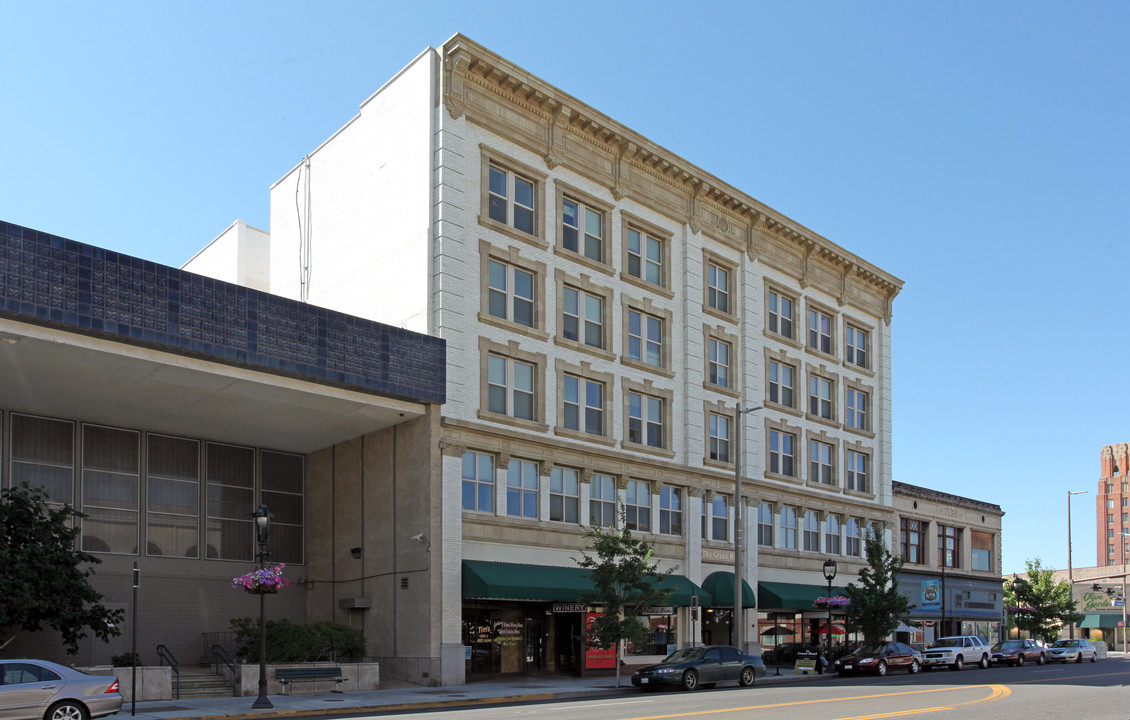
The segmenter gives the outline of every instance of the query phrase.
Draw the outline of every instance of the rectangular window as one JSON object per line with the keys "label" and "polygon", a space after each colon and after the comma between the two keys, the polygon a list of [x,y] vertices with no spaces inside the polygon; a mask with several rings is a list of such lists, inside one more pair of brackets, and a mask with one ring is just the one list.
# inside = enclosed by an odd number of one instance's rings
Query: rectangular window
{"label": "rectangular window", "polygon": [[271,557],[272,561],[290,564],[300,564],[304,562],[304,482],[305,457],[301,455],[264,450],[260,452],[261,502],[268,506],[272,515],[269,532]]}
{"label": "rectangular window", "polygon": [[583,343],[592,347],[604,348],[604,298],[565,286],[563,291],[562,326],[562,334],[565,339]]}
{"label": "rectangular window", "polygon": [[757,542],[759,546],[773,547],[773,508],[771,504],[767,502],[763,502],[759,504],[758,515],[758,531]]}
{"label": "rectangular window", "polygon": [[488,312],[491,316],[514,322],[527,327],[534,327],[535,319],[534,274],[516,267],[494,260],[488,260]]}
{"label": "rectangular window", "polygon": [[774,430],[770,430],[770,435],[769,472],[787,476],[794,476],[794,451],[795,435]]}
{"label": "rectangular window", "polygon": [[797,542],[798,524],[797,511],[795,507],[784,506],[780,515],[780,526],[781,530],[780,541],[780,547],[788,549],[797,549]]}
{"label": "rectangular window", "polygon": [[713,263],[708,263],[708,306],[723,313],[731,314],[730,287],[730,271]]}
{"label": "rectangular window", "polygon": [[921,564],[923,560],[922,553],[922,521],[903,518],[900,521],[900,543],[903,560],[909,563]]}
{"label": "rectangular window", "polygon": [[805,512],[803,523],[803,550],[813,552],[820,552],[819,537],[819,523],[817,513],[813,510],[809,510]]}
{"label": "rectangular window", "polygon": [[507,515],[512,516],[536,519],[538,508],[537,492],[538,488],[538,472],[536,464],[526,460],[512,459],[507,469],[507,493],[506,497]]}
{"label": "rectangular window", "polygon": [[681,489],[670,486],[663,486],[660,491],[660,508],[659,521],[660,525],[659,533],[682,536],[682,521],[683,517]]}
{"label": "rectangular window", "polygon": [[197,441],[149,433],[147,437],[147,506],[146,510],[147,532],[147,555],[154,556],[199,558],[200,445]]}
{"label": "rectangular window", "polygon": [[839,517],[834,515],[829,515],[825,522],[825,546],[824,551],[829,554],[838,555],[841,553],[841,525]]}
{"label": "rectangular window", "polygon": [[992,571],[993,535],[990,533],[975,531],[971,531],[970,535],[971,551],[971,562],[973,571]]}
{"label": "rectangular window", "polygon": [[11,418],[11,455],[10,478],[11,486],[15,487],[25,482],[32,487],[43,487],[50,506],[55,507],[65,504],[76,505],[74,493],[75,439],[73,422],[12,413]]}
{"label": "rectangular window", "polygon": [[868,367],[868,333],[865,331],[850,325],[845,325],[845,358],[846,362],[864,368]]}
{"label": "rectangular window", "polygon": [[728,538],[728,506],[726,498],[719,495],[715,495],[711,507],[711,523],[712,539],[716,541],[726,541]]}
{"label": "rectangular window", "polygon": [[861,557],[861,546],[860,523],[858,519],[854,518],[848,518],[845,529],[846,547],[846,554],[850,556]]}
{"label": "rectangular window", "polygon": [[88,516],[82,519],[82,549],[86,551],[137,555],[139,534],[140,432],[90,425],[84,425],[82,452],[82,510]]}
{"label": "rectangular window", "polygon": [[616,490],[614,478],[608,475],[594,474],[590,482],[590,524],[595,526],[612,528],[616,527]]}
{"label": "rectangular window", "polygon": [[664,448],[664,401],[660,398],[629,391],[629,423],[628,442],[658,448]]}
{"label": "rectangular window", "polygon": [[792,366],[776,361],[770,361],[769,368],[770,373],[769,384],[769,401],[789,407],[795,407],[795,372]]}
{"label": "rectangular window", "polygon": [[730,380],[730,361],[731,347],[729,343],[714,338],[710,338],[708,342],[708,351],[709,355],[708,362],[709,382],[723,387],[731,387]]}
{"label": "rectangular window", "polygon": [[823,484],[831,485],[833,481],[832,463],[833,445],[817,441],[810,441],[810,470],[809,481]]}
{"label": "rectangular window", "polygon": [[471,451],[463,453],[462,462],[462,509],[467,510],[490,513],[494,512],[494,459],[492,455]]}
{"label": "rectangular window", "polygon": [[651,502],[649,483],[638,480],[629,480],[626,489],[625,509],[626,517],[626,527],[631,530],[650,532],[651,528],[650,522]]}
{"label": "rectangular window", "polygon": [[575,524],[579,523],[579,472],[575,469],[555,467],[551,470],[550,483],[550,520]]}
{"label": "rectangular window", "polygon": [[846,424],[850,427],[866,431],[868,428],[868,397],[867,393],[855,389],[849,388],[847,391]]}
{"label": "rectangular window", "polygon": [[603,213],[571,199],[562,198],[562,245],[566,250],[583,255],[597,262],[604,262],[603,239]]}
{"label": "rectangular window", "polygon": [[768,314],[769,330],[790,339],[794,337],[794,303],[792,298],[771,290],[769,294],[769,307]]}
{"label": "rectangular window", "polygon": [[563,375],[563,423],[566,428],[595,435],[603,436],[603,407],[604,387],[602,383],[567,374]]}
{"label": "rectangular window", "polygon": [[250,561],[253,557],[254,523],[250,513],[256,508],[254,486],[255,454],[254,449],[210,442],[205,447],[206,457],[205,466],[207,501],[206,524],[207,548],[206,558],[213,559]]}
{"label": "rectangular window", "polygon": [[831,380],[812,374],[809,385],[809,414],[826,419],[832,419],[833,415],[832,408],[833,384]]}
{"label": "rectangular window", "polygon": [[832,317],[818,310],[809,310],[809,331],[808,346],[826,354],[832,354]]}
{"label": "rectangular window", "polygon": [[663,320],[657,317],[629,309],[628,314],[628,358],[658,367],[663,367]]}
{"label": "rectangular window", "polygon": [[488,358],[488,411],[495,413],[530,420],[535,420],[534,371],[534,365],[491,353]]}
{"label": "rectangular window", "polygon": [[868,476],[868,457],[866,454],[849,450],[847,454],[846,483],[846,489],[861,492],[870,492]]}
{"label": "rectangular window", "polygon": [[721,462],[731,462],[730,449],[730,417],[715,413],[709,413],[709,429],[710,433],[709,444],[709,458]]}
{"label": "rectangular window", "polygon": [[663,286],[663,241],[630,227],[627,232],[628,274],[659,286]]}
{"label": "rectangular window", "polygon": [[938,552],[939,566],[950,568],[958,568],[960,564],[960,536],[959,531],[956,527],[938,525]]}
{"label": "rectangular window", "polygon": [[491,163],[489,170],[489,185],[488,212],[491,219],[503,224],[508,225],[528,234],[535,235],[535,183],[531,180]]}

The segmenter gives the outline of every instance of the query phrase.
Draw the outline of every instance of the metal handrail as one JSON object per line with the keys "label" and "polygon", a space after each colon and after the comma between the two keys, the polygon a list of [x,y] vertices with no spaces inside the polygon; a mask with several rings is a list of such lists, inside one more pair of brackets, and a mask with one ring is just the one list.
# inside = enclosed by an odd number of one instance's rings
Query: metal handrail
{"label": "metal handrail", "polygon": [[219,665],[222,662],[232,672],[233,692],[235,696],[239,696],[238,676],[234,664],[222,646],[215,643],[212,647],[212,654],[216,661],[216,675],[220,674]]}
{"label": "metal handrail", "polygon": [[164,644],[159,644],[156,649],[157,655],[168,665],[172,667],[175,677],[175,699],[179,700],[180,684],[180,672],[179,663]]}

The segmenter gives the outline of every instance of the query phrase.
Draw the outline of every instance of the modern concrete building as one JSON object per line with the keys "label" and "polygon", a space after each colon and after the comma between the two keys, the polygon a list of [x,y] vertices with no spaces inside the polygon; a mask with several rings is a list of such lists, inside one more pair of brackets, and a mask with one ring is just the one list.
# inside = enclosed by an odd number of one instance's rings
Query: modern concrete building
{"label": "modern concrete building", "polygon": [[[307,495],[307,615],[361,625],[377,657],[402,658],[420,648],[431,679],[451,684],[482,673],[592,670],[607,663],[575,642],[592,608],[574,562],[586,548],[585,526],[624,523],[653,542],[662,566],[679,568],[670,606],[653,609],[651,642],[627,650],[641,658],[664,654],[672,645],[730,640],[736,506],[743,509],[745,605],[778,615],[813,613],[812,598],[824,593],[823,562],[830,557],[839,561],[838,587],[857,576],[864,527],[894,528],[891,470],[891,315],[901,280],[462,35],[427,49],[360,105],[359,112],[271,187],[271,229],[266,254],[259,234],[231,229],[186,266],[240,282],[262,282],[275,295],[442,338],[447,349],[446,402],[412,442],[436,442],[410,464],[381,444],[350,440],[307,452],[307,476],[333,492]],[[367,508],[389,470],[400,473],[397,526],[418,528],[429,544],[414,546],[430,587],[411,600],[351,554],[380,559],[389,548]],[[434,620],[432,637],[407,649],[398,630],[407,612]],[[756,645],[758,620],[751,612],[735,643]],[[240,257],[238,272],[214,256]],[[704,611],[694,624],[688,607],[697,601]],[[758,142],[732,127],[736,142]]]}
{"label": "modern concrete building", "polygon": [[1096,557],[1098,567],[1122,565],[1130,561],[1130,444],[1123,443],[1103,446],[1101,454],[1101,472],[1096,495]]}

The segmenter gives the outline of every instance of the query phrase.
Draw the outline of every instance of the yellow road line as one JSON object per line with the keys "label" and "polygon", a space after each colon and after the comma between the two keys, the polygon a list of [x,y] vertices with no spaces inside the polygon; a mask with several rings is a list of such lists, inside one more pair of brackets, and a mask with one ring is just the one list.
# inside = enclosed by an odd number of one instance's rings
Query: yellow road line
{"label": "yellow road line", "polygon": [[930,708],[911,709],[887,713],[841,718],[836,720],[874,720],[880,718],[886,718],[956,709],[960,707],[985,702],[989,702],[1007,697],[1011,694],[1011,690],[1003,685],[985,685],[981,686],[967,686],[971,687],[991,687],[993,691],[989,696],[975,700],[946,706],[941,706]]}
{"label": "yellow road line", "polygon": [[840,720],[862,720],[866,718],[892,717],[899,714],[908,714],[924,712],[933,712],[961,706],[1000,699],[1009,695],[1011,691],[1004,685],[980,685],[960,686],[900,692],[884,693],[870,695],[821,699],[769,704],[712,710],[701,710],[690,712],[629,718],[624,720],[666,720],[670,718],[695,717],[716,714],[788,707],[858,700],[870,700],[879,698],[903,696],[942,692],[948,692],[979,688],[990,688],[994,691],[987,697],[968,702],[923,710],[913,710],[885,715],[860,716],[856,719],[845,718]]}

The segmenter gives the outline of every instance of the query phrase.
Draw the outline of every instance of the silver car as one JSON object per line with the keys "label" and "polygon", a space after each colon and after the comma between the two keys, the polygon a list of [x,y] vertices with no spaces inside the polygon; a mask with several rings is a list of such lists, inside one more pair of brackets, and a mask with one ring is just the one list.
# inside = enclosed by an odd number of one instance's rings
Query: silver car
{"label": "silver car", "polygon": [[1048,662],[1082,662],[1086,659],[1092,662],[1097,662],[1097,653],[1094,647],[1088,641],[1080,639],[1061,639],[1052,644],[1047,653]]}
{"label": "silver car", "polygon": [[123,702],[117,677],[90,675],[49,661],[19,659],[9,660],[0,660],[0,718],[7,720],[84,720],[112,715],[120,711]]}

